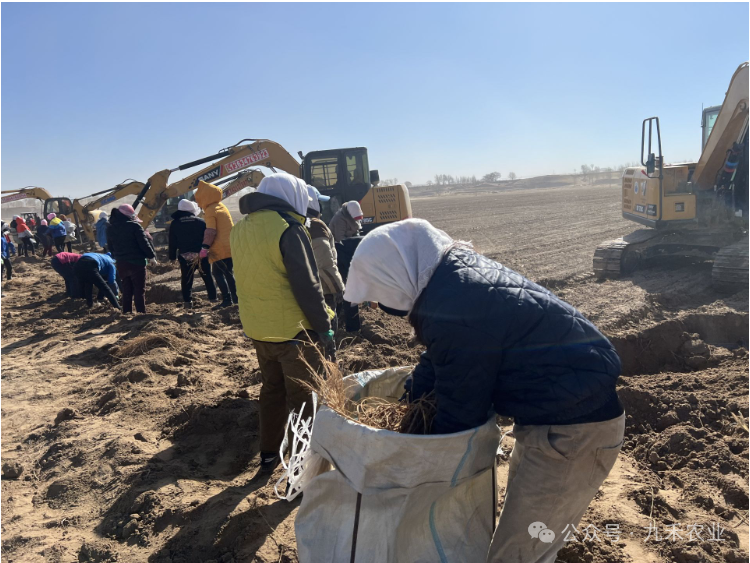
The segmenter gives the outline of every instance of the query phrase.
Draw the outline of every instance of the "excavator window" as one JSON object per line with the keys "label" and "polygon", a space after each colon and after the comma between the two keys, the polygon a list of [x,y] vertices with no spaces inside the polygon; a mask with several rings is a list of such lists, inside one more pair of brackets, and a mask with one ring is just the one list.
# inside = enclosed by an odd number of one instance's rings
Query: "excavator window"
{"label": "excavator window", "polygon": [[346,163],[349,185],[361,184],[365,183],[365,179],[368,169],[367,154],[361,152],[346,156]]}
{"label": "excavator window", "polygon": [[320,189],[335,188],[338,182],[338,160],[336,156],[328,157],[312,158],[310,161],[310,168],[312,185]]}
{"label": "excavator window", "polygon": [[721,106],[714,106],[703,109],[702,124],[702,150],[705,146],[721,109]]}

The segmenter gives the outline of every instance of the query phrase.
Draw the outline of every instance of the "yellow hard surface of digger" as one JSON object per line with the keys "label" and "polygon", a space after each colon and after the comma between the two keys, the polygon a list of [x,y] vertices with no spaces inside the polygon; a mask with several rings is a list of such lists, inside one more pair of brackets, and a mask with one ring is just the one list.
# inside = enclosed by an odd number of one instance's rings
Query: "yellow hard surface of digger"
{"label": "yellow hard surface of digger", "polygon": [[722,106],[704,109],[702,154],[698,162],[665,166],[661,143],[659,117],[650,117],[642,123],[641,166],[624,169],[622,180],[622,216],[647,227],[613,241],[605,242],[596,249],[593,261],[594,273],[600,278],[617,278],[657,259],[670,256],[701,260],[713,260],[712,278],[715,285],[722,288],[748,287],[748,63],[742,63],[734,73]]}
{"label": "yellow hard surface of digger", "polygon": [[[376,186],[379,180],[377,171],[370,171],[366,148],[362,147],[316,151],[302,155],[301,165],[289,152],[276,142],[264,139],[246,139],[215,154],[171,169],[162,170],[151,177],[140,192],[133,206],[141,205],[138,214],[145,228],[151,223],[170,198],[178,198],[193,191],[201,180],[220,185],[221,180],[251,167],[265,167],[275,171],[283,171],[303,179],[320,190],[322,194],[331,196],[330,206],[323,210],[324,218],[329,217],[346,201],[359,200],[364,212],[363,227],[366,232],[377,226],[412,216],[408,191],[405,186]],[[233,194],[245,187],[257,186],[263,176],[258,170],[252,174],[234,177],[233,183],[225,189],[225,197],[229,196],[230,186]],[[195,167],[210,162],[209,166],[172,184],[168,183],[171,173]],[[246,184],[238,188],[234,181],[241,181]]]}
{"label": "yellow hard surface of digger", "polygon": [[53,197],[51,195],[45,188],[29,186],[18,190],[10,190],[2,191],[1,194],[5,194],[0,199],[0,203],[4,204],[25,199],[38,199],[43,202]]}

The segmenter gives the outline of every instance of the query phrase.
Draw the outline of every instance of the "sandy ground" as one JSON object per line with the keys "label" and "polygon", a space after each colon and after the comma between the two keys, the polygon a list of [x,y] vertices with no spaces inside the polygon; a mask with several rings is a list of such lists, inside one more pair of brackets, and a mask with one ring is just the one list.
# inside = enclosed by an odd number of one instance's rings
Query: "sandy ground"
{"label": "sandy ground", "polygon": [[[214,313],[203,300],[192,313],[179,307],[179,275],[167,264],[156,265],[150,272],[147,315],[122,317],[101,304],[87,312],[82,303],[63,299],[61,282],[46,262],[33,258],[15,260],[16,279],[2,285],[2,553],[4,561],[252,562],[295,562],[294,519],[299,502],[279,501],[272,492],[279,470],[269,479],[258,476],[257,437],[259,374],[255,353],[241,332],[236,308]],[[661,562],[736,562],[748,560],[748,434],[737,417],[748,418],[747,294],[717,295],[710,288],[710,269],[700,265],[660,265],[619,281],[596,282],[590,272],[593,249],[601,241],[629,232],[633,226],[619,218],[619,189],[602,186],[553,187],[483,194],[414,198],[414,212],[461,239],[472,240],[477,249],[547,285],[594,320],[617,346],[625,367],[618,386],[627,411],[627,431],[622,455],[559,560],[569,563]],[[415,363],[420,350],[411,344],[409,326],[378,311],[367,311],[361,336],[339,337],[341,363],[349,371]],[[500,494],[507,474],[507,458],[499,459]],[[656,527],[663,539],[652,537]]]}

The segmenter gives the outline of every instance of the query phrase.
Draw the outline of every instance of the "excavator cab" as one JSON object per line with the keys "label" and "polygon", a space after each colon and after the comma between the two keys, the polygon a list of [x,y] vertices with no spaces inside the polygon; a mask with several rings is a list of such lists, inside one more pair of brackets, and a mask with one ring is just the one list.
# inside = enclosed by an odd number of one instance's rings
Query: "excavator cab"
{"label": "excavator cab", "polygon": [[305,182],[315,187],[323,194],[332,197],[328,205],[323,205],[321,210],[324,221],[328,221],[344,202],[355,200],[359,201],[363,199],[373,185],[378,179],[378,172],[369,170],[367,149],[363,147],[336,149],[309,152],[303,158],[302,171]]}
{"label": "excavator cab", "polygon": [[73,203],[68,197],[61,197],[57,198],[51,198],[44,201],[44,218],[50,213],[70,215],[72,216],[74,210]]}

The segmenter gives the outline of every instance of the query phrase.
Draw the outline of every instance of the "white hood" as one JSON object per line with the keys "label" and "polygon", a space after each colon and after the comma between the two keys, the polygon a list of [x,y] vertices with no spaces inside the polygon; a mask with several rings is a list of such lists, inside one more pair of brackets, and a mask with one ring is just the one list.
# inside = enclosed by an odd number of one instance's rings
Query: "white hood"
{"label": "white hood", "polygon": [[444,232],[432,226],[428,221],[420,219],[408,219],[386,225],[370,232],[357,247],[349,270],[344,299],[352,303],[360,303],[366,301],[375,301],[394,309],[410,311],[421,292],[427,284],[448,250],[454,245],[454,240]]}
{"label": "white hood", "polygon": [[276,173],[265,177],[260,183],[257,189],[258,192],[284,200],[294,208],[295,212],[304,217],[306,216],[310,198],[305,182],[287,173]]}

